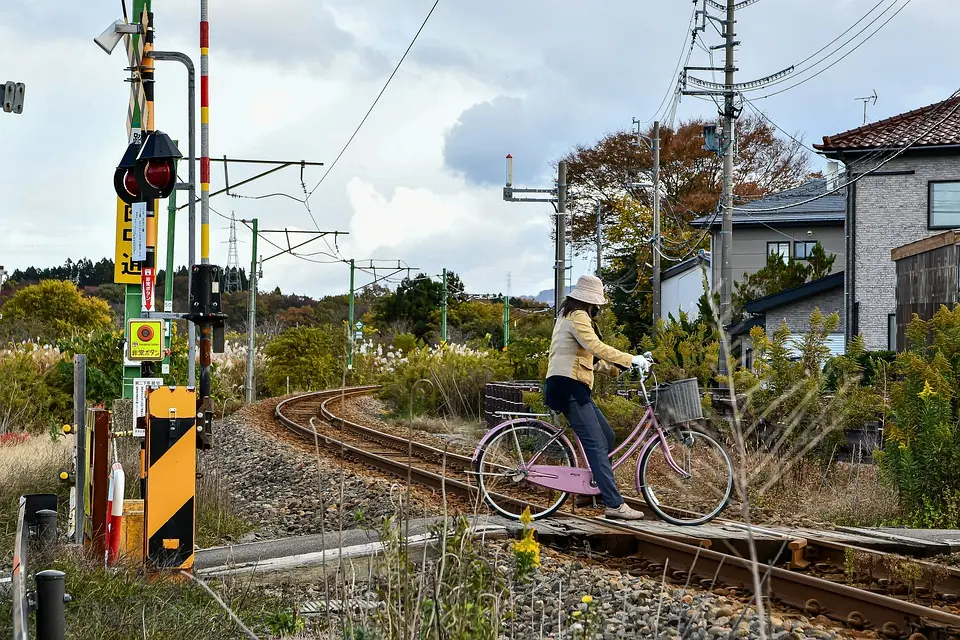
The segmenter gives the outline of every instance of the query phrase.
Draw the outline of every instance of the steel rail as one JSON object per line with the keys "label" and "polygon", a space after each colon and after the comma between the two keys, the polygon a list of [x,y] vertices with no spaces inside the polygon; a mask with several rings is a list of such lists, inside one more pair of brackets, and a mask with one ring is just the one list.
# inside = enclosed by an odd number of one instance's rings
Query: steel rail
{"label": "steel rail", "polygon": [[[872,629],[889,638],[907,638],[918,640],[960,637],[960,616],[885,595],[780,568],[761,564],[759,568],[765,594],[775,600],[812,615],[822,615],[857,629]],[[632,536],[635,542],[635,552],[646,561],[674,567],[684,574],[694,574],[708,580],[715,576],[720,582],[753,591],[753,562],[742,557],[649,534],[626,524],[599,518],[572,515],[571,517]],[[372,392],[377,387],[359,387],[307,394],[285,400],[276,407],[276,418],[292,430],[310,438],[315,435],[327,445],[340,449],[347,455],[375,468],[403,477],[410,472],[414,482],[435,488],[445,487],[449,491],[471,499],[479,489],[475,486],[402,462],[379,455],[319,433],[284,414],[283,408],[299,400],[321,399],[320,413],[353,430],[407,446],[407,440],[350,422],[335,415],[325,405],[333,400]],[[415,449],[431,456],[438,452],[449,459],[464,458],[420,443]],[[519,500],[503,496],[512,502],[522,504]]]}

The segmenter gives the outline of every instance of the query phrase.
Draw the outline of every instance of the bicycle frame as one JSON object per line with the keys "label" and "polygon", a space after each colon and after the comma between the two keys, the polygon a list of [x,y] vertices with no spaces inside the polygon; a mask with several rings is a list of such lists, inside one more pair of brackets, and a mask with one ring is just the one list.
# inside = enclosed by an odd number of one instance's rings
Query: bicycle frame
{"label": "bicycle frame", "polygon": [[[592,482],[592,474],[589,469],[577,466],[580,460],[587,460],[585,449],[579,439],[575,437],[575,447],[560,428],[546,421],[521,418],[504,422],[488,432],[480,442],[474,455],[475,461],[491,438],[513,425],[536,423],[555,433],[528,461],[522,460],[518,472],[523,473],[529,482],[564,492],[591,495],[599,495],[599,490]],[[667,464],[684,479],[689,478],[689,474],[676,463],[666,440],[666,432],[659,424],[653,406],[649,401],[644,384],[640,381],[648,407],[643,417],[628,437],[613,451],[609,453],[612,468],[616,469],[633,456],[639,447],[641,459],[657,442],[661,442]],[[574,454],[574,466],[540,465],[534,464],[549,446],[559,438]]]}

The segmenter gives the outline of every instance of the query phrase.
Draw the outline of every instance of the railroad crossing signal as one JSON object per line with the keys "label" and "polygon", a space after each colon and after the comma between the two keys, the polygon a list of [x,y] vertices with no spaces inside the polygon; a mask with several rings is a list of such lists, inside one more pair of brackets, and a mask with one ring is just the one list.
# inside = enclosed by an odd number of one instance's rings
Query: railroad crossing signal
{"label": "railroad crossing signal", "polygon": [[11,81],[7,81],[4,85],[2,106],[4,111],[8,113],[13,112],[18,114],[22,113],[25,91],[25,85],[22,83],[15,83]]}
{"label": "railroad crossing signal", "polygon": [[128,351],[127,357],[130,361],[160,361],[164,359],[163,338],[163,319],[130,319],[129,324]]}

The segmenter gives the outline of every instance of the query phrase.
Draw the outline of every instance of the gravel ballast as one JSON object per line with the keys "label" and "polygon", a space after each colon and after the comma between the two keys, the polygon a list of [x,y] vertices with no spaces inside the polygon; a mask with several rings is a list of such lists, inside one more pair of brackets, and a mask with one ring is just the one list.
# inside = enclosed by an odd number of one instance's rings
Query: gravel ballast
{"label": "gravel ballast", "polygon": [[[294,446],[291,438],[283,437],[280,426],[273,421],[273,403],[262,404],[241,410],[216,423],[214,449],[201,456],[201,470],[206,473],[215,473],[231,493],[237,514],[255,527],[241,541],[248,541],[335,531],[339,528],[376,527],[382,518],[399,511],[406,492],[402,482],[370,477],[361,473],[362,469],[356,464],[342,462],[321,447],[319,459],[311,446]],[[424,515],[424,506],[414,491],[412,511],[415,516]]]}

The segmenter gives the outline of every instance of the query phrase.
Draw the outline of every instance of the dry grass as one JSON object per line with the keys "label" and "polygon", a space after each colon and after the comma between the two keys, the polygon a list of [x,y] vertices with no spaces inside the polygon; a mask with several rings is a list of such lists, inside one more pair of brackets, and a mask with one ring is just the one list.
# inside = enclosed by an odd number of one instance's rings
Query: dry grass
{"label": "dry grass", "polygon": [[[807,526],[821,527],[830,525],[872,527],[892,523],[903,516],[895,490],[882,482],[876,466],[868,463],[854,464],[843,462],[824,463],[811,459],[793,463],[781,456],[765,453],[749,453],[746,460],[733,462],[735,466],[752,470],[749,479],[749,496],[752,518],[756,524]],[[615,475],[622,494],[633,497],[640,497],[635,487],[636,458],[615,470]],[[737,519],[739,504],[732,504],[721,517]]]}
{"label": "dry grass", "polygon": [[0,566],[9,567],[12,557],[20,495],[36,493],[58,493],[60,501],[60,526],[65,527],[68,503],[66,486],[58,480],[58,469],[69,466],[71,450],[67,440],[63,438],[53,441],[48,435],[30,437],[22,444],[0,447],[0,550]]}
{"label": "dry grass", "polygon": [[798,519],[834,525],[872,527],[891,522],[902,516],[896,492],[879,478],[877,467],[873,464],[840,462],[826,463],[809,460],[796,463],[787,471],[788,461],[766,454],[751,454],[746,464],[755,471],[751,478],[750,487],[751,505],[758,518],[768,522],[779,520],[788,524]]}

